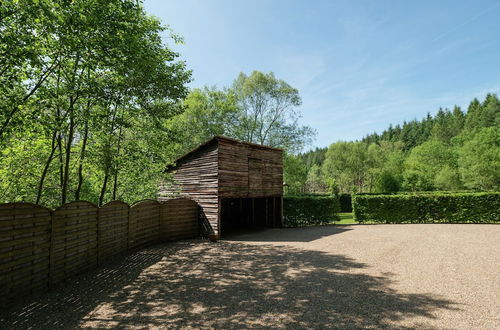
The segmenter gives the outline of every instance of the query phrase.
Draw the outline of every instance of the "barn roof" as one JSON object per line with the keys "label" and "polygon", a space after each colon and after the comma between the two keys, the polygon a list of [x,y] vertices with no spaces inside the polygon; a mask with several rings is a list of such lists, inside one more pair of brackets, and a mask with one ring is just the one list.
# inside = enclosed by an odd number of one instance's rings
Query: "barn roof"
{"label": "barn roof", "polygon": [[188,157],[197,152],[208,148],[214,144],[221,140],[231,143],[236,144],[241,144],[248,145],[254,147],[279,151],[282,151],[282,149],[263,145],[254,143],[241,141],[236,139],[224,136],[215,136],[191,150],[186,153],[175,160],[173,164],[168,164],[164,171],[164,172],[168,172],[177,168],[177,164]]}

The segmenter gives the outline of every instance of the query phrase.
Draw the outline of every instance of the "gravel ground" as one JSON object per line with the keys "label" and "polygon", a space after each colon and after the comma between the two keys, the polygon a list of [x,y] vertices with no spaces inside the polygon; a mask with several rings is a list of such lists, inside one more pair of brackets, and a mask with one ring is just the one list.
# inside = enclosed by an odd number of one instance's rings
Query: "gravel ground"
{"label": "gravel ground", "polygon": [[235,235],[216,243],[194,240],[160,245],[137,252],[99,269],[86,273],[46,294],[29,298],[0,312],[0,329],[27,328],[186,328],[381,328],[500,329],[500,225],[418,224],[413,225],[373,225],[329,226],[289,229],[272,229]]}

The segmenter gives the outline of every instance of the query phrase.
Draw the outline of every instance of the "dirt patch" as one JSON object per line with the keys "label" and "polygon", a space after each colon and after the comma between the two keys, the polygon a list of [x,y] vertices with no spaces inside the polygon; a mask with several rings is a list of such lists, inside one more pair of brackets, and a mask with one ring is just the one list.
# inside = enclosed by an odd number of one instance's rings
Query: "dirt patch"
{"label": "dirt patch", "polygon": [[271,229],[237,235],[217,243],[186,241],[155,246],[130,255],[115,263],[83,275],[46,294],[26,300],[2,311],[0,319],[1,328],[77,328],[81,327],[168,328],[388,328],[500,328],[499,293],[500,225],[423,225],[329,226],[288,229]]}

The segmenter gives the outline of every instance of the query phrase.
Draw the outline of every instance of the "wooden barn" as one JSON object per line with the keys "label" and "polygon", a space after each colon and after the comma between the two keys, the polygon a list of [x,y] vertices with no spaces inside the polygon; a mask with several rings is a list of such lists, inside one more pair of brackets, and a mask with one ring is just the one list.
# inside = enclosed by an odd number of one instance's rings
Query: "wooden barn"
{"label": "wooden barn", "polygon": [[200,206],[203,226],[206,233],[216,239],[233,229],[245,227],[282,227],[283,165],[283,150],[257,144],[239,141],[228,137],[216,136],[176,160],[175,164],[166,168],[165,172],[173,173],[173,182],[166,182],[161,185],[159,191],[159,200],[165,200],[176,197],[187,197],[197,202]]}

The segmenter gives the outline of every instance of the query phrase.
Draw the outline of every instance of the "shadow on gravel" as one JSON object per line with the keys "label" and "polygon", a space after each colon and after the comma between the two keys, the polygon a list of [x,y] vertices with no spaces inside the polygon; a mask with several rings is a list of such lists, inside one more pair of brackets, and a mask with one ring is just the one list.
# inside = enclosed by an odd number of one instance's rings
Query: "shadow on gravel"
{"label": "shadow on gravel", "polygon": [[357,269],[361,271],[368,266],[342,256],[268,245],[252,245],[239,242],[223,242],[213,243],[194,241],[186,241],[153,247],[136,253],[125,258],[120,262],[87,274],[63,285],[45,295],[11,307],[9,311],[3,311],[2,328],[45,328],[49,329],[79,327],[189,327],[246,328],[250,327],[321,328],[387,328],[396,327],[393,322],[413,316],[432,318],[432,312],[441,309],[455,309],[453,302],[422,294],[401,294],[388,287],[391,278],[344,272]]}
{"label": "shadow on gravel", "polygon": [[338,234],[352,230],[351,226],[328,225],[316,226],[292,228],[270,228],[248,229],[234,229],[230,231],[224,231],[222,240],[240,241],[265,242],[310,242],[322,238]]}

